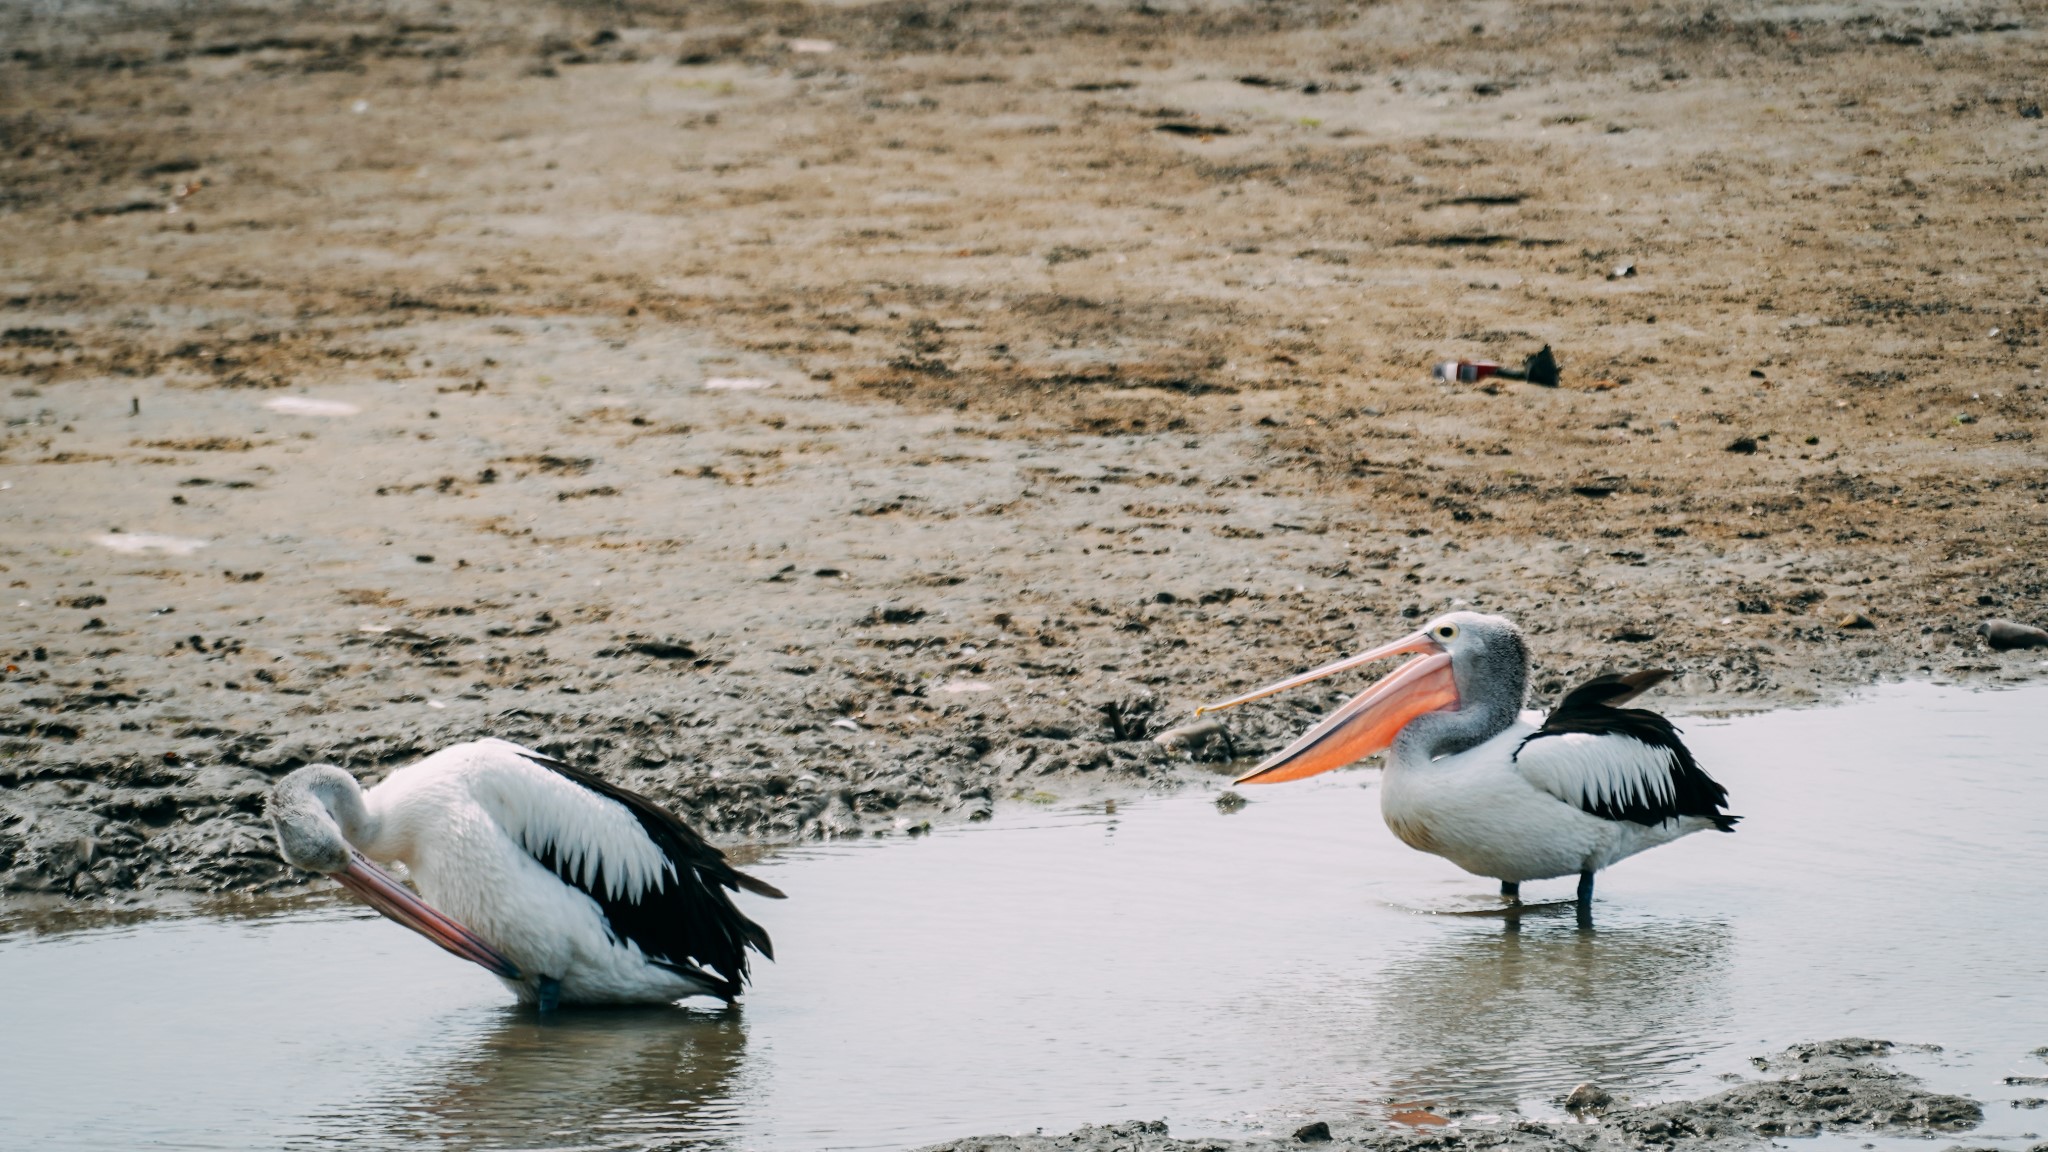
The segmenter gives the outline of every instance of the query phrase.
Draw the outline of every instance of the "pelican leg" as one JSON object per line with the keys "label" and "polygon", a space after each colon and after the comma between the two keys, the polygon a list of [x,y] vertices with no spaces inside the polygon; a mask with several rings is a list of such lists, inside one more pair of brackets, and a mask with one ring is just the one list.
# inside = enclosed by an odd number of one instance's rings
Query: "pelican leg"
{"label": "pelican leg", "polygon": [[561,980],[552,977],[540,976],[537,987],[537,1010],[542,1013],[551,1013],[559,1007],[561,990]]}
{"label": "pelican leg", "polygon": [[1502,881],[1500,887],[1500,893],[1503,899],[1513,904],[1520,904],[1519,882],[1511,881]]}
{"label": "pelican leg", "polygon": [[1588,869],[1580,874],[1577,892],[1577,902],[1583,908],[1590,908],[1593,899],[1594,885],[1594,872]]}

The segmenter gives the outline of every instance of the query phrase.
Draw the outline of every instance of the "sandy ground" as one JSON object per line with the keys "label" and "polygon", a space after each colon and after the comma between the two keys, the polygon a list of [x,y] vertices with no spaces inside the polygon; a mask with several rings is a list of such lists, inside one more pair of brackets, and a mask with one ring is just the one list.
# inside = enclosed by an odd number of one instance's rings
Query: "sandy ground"
{"label": "sandy ground", "polygon": [[[1886,1041],[1849,1038],[1802,1045],[1753,1061],[1764,1077],[1699,1100],[1630,1107],[1592,1084],[1573,1090],[1573,1099],[1595,1105],[1566,1124],[1493,1116],[1464,1120],[1417,1109],[1396,1124],[1313,1121],[1290,1136],[1248,1141],[1174,1140],[1163,1121],[1087,1127],[1062,1136],[993,1136],[953,1141],[926,1152],[1279,1152],[1309,1148],[1379,1152],[1432,1149],[1572,1149],[1582,1152],[1695,1151],[1782,1147],[1782,1139],[1825,1135],[1841,1140],[1867,1135],[1932,1137],[1975,1129],[1984,1119],[1981,1106],[1968,1098],[1929,1092],[1918,1081],[1883,1063],[1896,1046]],[[1950,1145],[1947,1152],[1965,1152],[1967,1145]]]}
{"label": "sandy ground", "polygon": [[[342,3],[314,6],[140,3],[14,5],[0,12],[0,629],[0,892],[88,896],[287,887],[259,818],[272,779],[315,759],[375,775],[445,741],[495,732],[586,763],[663,799],[727,843],[893,832],[1209,771],[1146,740],[1201,702],[1389,637],[1452,605],[1510,613],[1534,633],[1541,699],[1602,667],[1675,667],[1666,707],[1739,708],[1809,702],[1882,676],[2010,678],[2035,673],[2039,654],[1984,652],[1969,630],[1987,614],[2040,622],[2042,336],[2048,321],[2041,201],[2048,186],[2042,4],[1005,3]],[[1553,345],[1565,386],[1430,380],[1440,357],[1519,358]],[[1231,715],[1241,755],[1294,733],[1354,682]]]}

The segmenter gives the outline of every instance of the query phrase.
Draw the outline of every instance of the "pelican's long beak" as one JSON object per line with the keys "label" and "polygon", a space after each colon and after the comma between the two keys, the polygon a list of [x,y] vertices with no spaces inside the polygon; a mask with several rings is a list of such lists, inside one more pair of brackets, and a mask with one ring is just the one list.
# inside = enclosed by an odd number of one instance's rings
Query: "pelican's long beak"
{"label": "pelican's long beak", "polygon": [[419,933],[454,955],[473,962],[506,979],[519,980],[520,971],[511,961],[464,926],[435,909],[358,851],[351,849],[349,866],[333,877],[386,917]]}
{"label": "pelican's long beak", "polygon": [[1451,655],[1425,632],[1417,632],[1403,639],[1299,675],[1236,698],[1199,709],[1197,714],[1232,707],[1375,661],[1403,654],[1420,655],[1323,719],[1288,746],[1237,779],[1237,783],[1274,783],[1297,780],[1347,765],[1388,748],[1405,725],[1423,713],[1459,706]]}

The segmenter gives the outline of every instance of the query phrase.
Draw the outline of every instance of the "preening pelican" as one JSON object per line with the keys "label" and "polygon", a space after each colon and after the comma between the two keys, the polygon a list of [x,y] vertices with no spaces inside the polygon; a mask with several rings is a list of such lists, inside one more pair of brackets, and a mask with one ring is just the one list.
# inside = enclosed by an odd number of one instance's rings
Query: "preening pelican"
{"label": "preening pelican", "polygon": [[[748,978],[747,948],[773,959],[769,936],[736,908],[727,892],[740,889],[776,899],[784,893],[731,867],[721,852],[651,800],[534,751],[497,738],[454,745],[397,770],[366,793],[349,773],[328,764],[296,769],[274,787],[267,806],[283,857],[295,866],[332,876],[385,915],[500,976],[523,1001],[550,1010],[560,1003],[601,1004],[663,1003],[698,994],[733,1001]],[[377,866],[392,860],[404,864],[418,896]]]}
{"label": "preening pelican", "polygon": [[1659,714],[1623,706],[1670,674],[1663,671],[1601,676],[1571,691],[1549,716],[1521,712],[1528,691],[1529,655],[1521,630],[1504,618],[1460,611],[1439,617],[1408,637],[1198,711],[1224,709],[1398,654],[1418,656],[1324,718],[1291,744],[1238,779],[1241,784],[1300,780],[1391,748],[1381,788],[1382,817],[1397,837],[1412,847],[1443,857],[1472,873],[1499,879],[1503,896],[1518,902],[1520,882],[1577,874],[1581,910],[1590,906],[1596,872],[1638,852],[1707,828],[1730,832],[1739,818],[1725,813],[1726,790],[1699,767],[1672,724]]}

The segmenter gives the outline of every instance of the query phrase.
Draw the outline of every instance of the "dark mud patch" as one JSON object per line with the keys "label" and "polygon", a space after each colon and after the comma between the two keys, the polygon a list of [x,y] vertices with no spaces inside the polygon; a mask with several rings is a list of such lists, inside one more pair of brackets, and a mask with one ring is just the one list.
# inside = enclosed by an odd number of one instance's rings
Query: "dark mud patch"
{"label": "dark mud patch", "polygon": [[1890,1042],[1854,1038],[1798,1045],[1755,1063],[1773,1078],[1742,1085],[1701,1099],[1635,1107],[1610,1107],[1605,1115],[1576,1124],[1507,1118],[1495,1123],[1458,1123],[1415,1108],[1378,1122],[1315,1121],[1288,1135],[1241,1141],[1172,1138],[1164,1121],[1086,1127],[1064,1135],[995,1136],[964,1139],[935,1146],[926,1152],[1297,1152],[1304,1144],[1385,1152],[1426,1149],[1520,1149],[1706,1150],[1762,1147],[1786,1136],[1814,1136],[1822,1133],[1931,1136],[1968,1131],[1983,1121],[1982,1105],[1965,1097],[1929,1092],[1917,1079],[1882,1062],[1896,1047]]}

